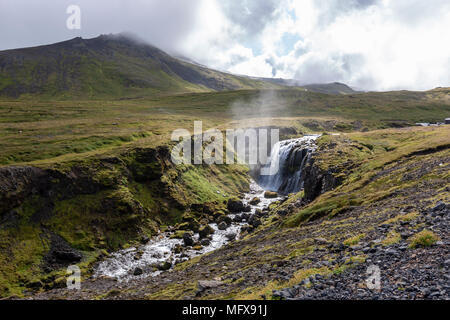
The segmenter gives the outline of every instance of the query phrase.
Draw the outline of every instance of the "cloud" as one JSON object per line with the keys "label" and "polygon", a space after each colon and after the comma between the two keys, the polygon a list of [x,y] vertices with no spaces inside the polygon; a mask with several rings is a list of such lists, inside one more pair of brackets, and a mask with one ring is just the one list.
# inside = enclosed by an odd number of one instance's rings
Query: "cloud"
{"label": "cloud", "polygon": [[[9,31],[0,33],[0,49],[51,43],[79,36],[93,37],[103,33],[132,32],[151,43],[172,53],[177,53],[216,69],[254,76],[294,78],[303,83],[340,81],[356,87],[368,90],[423,89],[450,85],[450,42],[446,40],[450,26],[450,3],[446,0],[327,0],[194,0],[190,1],[168,0],[96,0],[45,0],[32,2],[23,0],[3,0],[0,4],[0,29]],[[82,29],[78,31],[69,30],[65,27],[66,9],[69,4],[78,4],[82,10]]]}
{"label": "cloud", "polygon": [[[355,0],[343,1],[283,0],[276,3],[269,1],[258,11],[251,11],[253,1],[236,2],[232,1],[223,1],[216,8],[220,14],[220,19],[215,19],[214,26],[221,26],[220,32],[213,31],[206,36],[196,36],[198,29],[194,30],[189,39],[191,48],[198,48],[203,45],[208,48],[208,54],[187,50],[190,56],[202,61],[213,67],[239,73],[245,73],[253,76],[294,78],[303,83],[310,83],[340,81],[361,89],[372,90],[411,89],[428,89],[438,86],[450,86],[450,43],[443,39],[444,33],[450,29],[450,6],[448,2],[437,0],[430,3],[415,0],[411,1],[401,0]],[[231,59],[239,47],[239,52],[246,52],[238,59]]]}
{"label": "cloud", "polygon": [[[161,0],[135,0],[131,1],[119,0],[42,0],[38,1],[20,0],[1,0],[0,6],[0,50],[12,48],[45,44],[61,41],[80,36],[88,38],[97,36],[101,34],[118,33],[126,31],[133,32],[143,39],[168,50],[175,49],[178,43],[192,31],[199,9],[199,3],[195,1]],[[81,30],[69,30],[66,26],[66,20],[69,16],[66,12],[67,7],[72,4],[77,5],[81,8]]]}

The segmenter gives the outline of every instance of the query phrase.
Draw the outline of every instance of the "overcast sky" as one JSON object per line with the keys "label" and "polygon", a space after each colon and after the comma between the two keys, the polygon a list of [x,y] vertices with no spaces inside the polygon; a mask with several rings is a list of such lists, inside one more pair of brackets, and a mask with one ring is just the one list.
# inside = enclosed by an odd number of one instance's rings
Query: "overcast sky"
{"label": "overcast sky", "polygon": [[[87,38],[101,34],[128,31],[171,53],[178,53],[210,67],[235,73],[255,76],[292,78],[304,83],[343,82],[360,89],[371,90],[411,89],[421,90],[450,85],[450,1],[446,0],[175,0],[39,0],[0,0],[0,50],[51,43],[79,36]],[[67,15],[66,10],[71,3],[81,8],[81,30],[69,30],[66,26]]]}

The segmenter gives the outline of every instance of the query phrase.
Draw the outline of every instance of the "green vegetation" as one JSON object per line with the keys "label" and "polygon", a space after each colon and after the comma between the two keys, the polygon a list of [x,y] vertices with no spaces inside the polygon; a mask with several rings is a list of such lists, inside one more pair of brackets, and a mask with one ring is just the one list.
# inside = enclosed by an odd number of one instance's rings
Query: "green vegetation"
{"label": "green vegetation", "polygon": [[52,246],[50,239],[51,234],[57,234],[73,248],[79,250],[84,256],[81,266],[85,267],[82,274],[89,275],[89,265],[108,251],[113,251],[137,242],[142,235],[151,236],[156,234],[158,229],[180,222],[189,217],[195,221],[205,219],[204,213],[191,209],[192,204],[208,205],[209,210],[213,212],[225,209],[225,200],[248,189],[248,180],[247,169],[241,165],[199,166],[174,166],[168,158],[170,154],[164,149],[143,148],[123,151],[112,157],[100,158],[93,156],[71,161],[46,164],[49,176],[43,177],[49,196],[37,195],[24,199],[14,210],[18,221],[11,220],[12,225],[5,224],[0,231],[1,238],[0,247],[0,296],[15,294],[21,295],[24,288],[37,287],[33,282],[48,278],[49,274],[55,276],[44,285],[49,289],[57,284],[56,280],[64,270],[57,269],[49,273],[43,270],[46,255]]}
{"label": "green vegetation", "polygon": [[[0,296],[21,295],[25,289],[54,288],[64,284],[64,267],[45,271],[53,234],[84,255],[79,265],[87,277],[93,263],[109,252],[135,244],[144,236],[149,237],[171,225],[181,228],[174,236],[179,238],[186,227],[205,225],[209,214],[224,215],[227,200],[248,190],[248,169],[240,165],[173,165],[170,160],[171,132],[181,127],[193,131],[193,120],[203,120],[203,130],[268,126],[293,129],[289,135],[326,132],[317,141],[319,151],[315,157],[314,168],[334,186],[303,207],[292,206],[306,196],[306,191],[291,195],[286,202],[272,204],[270,215],[254,233],[246,235],[232,251],[224,266],[211,253],[177,265],[174,269],[188,272],[199,263],[209,261],[208,272],[226,276],[266,265],[276,269],[279,263],[297,262],[303,267],[292,274],[289,282],[272,279],[253,287],[244,287],[241,280],[230,281],[231,291],[222,297],[260,298],[263,293],[269,298],[272,290],[295,284],[311,275],[339,273],[354,264],[364,262],[365,256],[348,257],[346,264],[334,267],[312,266],[311,255],[326,245],[315,245],[313,238],[319,237],[331,244],[355,245],[364,241],[376,225],[415,221],[418,211],[408,209],[413,193],[427,186],[430,191],[414,201],[428,206],[439,200],[448,201],[448,170],[435,161],[448,159],[450,127],[407,127],[417,122],[442,121],[450,111],[450,88],[440,88],[424,92],[407,91],[355,93],[338,84],[332,87],[347,94],[331,95],[298,88],[288,88],[258,80],[221,73],[175,59],[152,47],[130,44],[127,39],[100,38],[88,40],[77,39],[51,46],[0,52],[0,64],[5,66],[0,78],[0,165],[15,182],[0,181],[2,192],[0,238]],[[157,292],[149,293],[148,298],[179,298],[196,291],[196,282],[191,278],[187,283],[171,283]],[[424,230],[410,239],[411,247],[431,245],[439,239],[430,231]],[[393,230],[381,243],[386,246],[400,241],[400,235]],[[13,60],[18,53],[24,56],[24,66],[18,66]],[[32,167],[30,177],[22,172],[20,166]],[[106,298],[119,294],[113,290],[97,297]],[[326,254],[323,262],[333,261],[337,256]],[[288,212],[287,216],[275,214],[282,211]],[[344,216],[350,212],[356,212],[353,217]]]}
{"label": "green vegetation", "polygon": [[[220,72],[174,58],[152,46],[137,42],[125,35],[104,35],[91,39],[78,38],[50,45],[30,48],[0,51],[0,63],[4,66],[0,79],[0,96],[30,98],[37,96],[47,99],[103,98],[126,98],[190,92],[199,92],[251,88],[272,88],[278,86],[261,81]],[[22,58],[18,64],[17,55]]]}
{"label": "green vegetation", "polygon": [[410,247],[412,248],[423,247],[427,247],[432,245],[438,241],[439,237],[429,230],[424,230],[420,232],[411,237],[410,242]]}
{"label": "green vegetation", "polygon": [[392,231],[391,231],[382,242],[383,247],[384,246],[387,246],[400,242],[401,238],[401,236],[398,232]]}
{"label": "green vegetation", "polygon": [[[332,169],[334,179],[341,179],[342,183],[337,188],[322,195],[307,206],[289,217],[283,224],[288,227],[295,227],[306,221],[326,216],[331,217],[341,213],[355,206],[366,205],[391,197],[397,192],[405,188],[410,188],[421,184],[427,177],[443,179],[445,177],[436,176],[429,172],[415,174],[420,176],[416,179],[409,179],[405,178],[414,171],[415,155],[432,153],[426,157],[433,157],[433,153],[442,150],[443,154],[448,153],[450,128],[444,126],[435,128],[413,128],[378,130],[365,133],[356,133],[342,134],[338,136],[327,135],[318,138],[318,144],[322,151],[315,162],[322,172]],[[390,170],[400,161],[405,162],[403,167],[410,167],[411,172],[407,172],[405,168]],[[414,219],[414,212],[394,219]],[[365,146],[371,144],[371,149]]]}
{"label": "green vegetation", "polygon": [[366,235],[363,233],[356,235],[347,239],[343,242],[343,244],[349,246],[356,245],[361,241],[359,240],[363,239]]}

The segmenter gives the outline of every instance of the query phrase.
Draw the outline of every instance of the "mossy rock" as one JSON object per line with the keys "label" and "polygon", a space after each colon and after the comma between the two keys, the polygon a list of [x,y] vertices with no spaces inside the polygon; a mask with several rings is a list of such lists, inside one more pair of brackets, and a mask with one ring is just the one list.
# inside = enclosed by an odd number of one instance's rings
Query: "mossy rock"
{"label": "mossy rock", "polygon": [[214,229],[209,225],[206,225],[199,229],[199,234],[200,238],[205,238],[209,235],[214,233]]}
{"label": "mossy rock", "polygon": [[264,193],[264,197],[267,198],[274,198],[278,197],[278,193],[276,192],[271,191],[267,191]]}

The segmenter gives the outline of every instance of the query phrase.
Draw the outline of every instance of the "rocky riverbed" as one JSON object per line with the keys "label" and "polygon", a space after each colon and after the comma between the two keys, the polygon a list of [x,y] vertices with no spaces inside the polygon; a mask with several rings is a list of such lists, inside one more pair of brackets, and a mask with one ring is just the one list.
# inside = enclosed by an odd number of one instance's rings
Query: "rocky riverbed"
{"label": "rocky riverbed", "polygon": [[110,257],[100,263],[95,270],[94,277],[110,277],[122,281],[150,276],[156,276],[177,264],[219,248],[231,241],[238,240],[242,229],[247,230],[257,227],[261,224],[260,218],[267,215],[268,207],[271,203],[284,199],[275,193],[266,192],[253,180],[250,184],[250,191],[244,194],[242,201],[229,202],[228,206],[231,212],[224,220],[219,223],[215,222],[195,233],[191,231],[186,231],[181,239],[172,237],[176,231],[172,228],[167,231],[161,233],[141,246],[128,248],[111,254]]}

